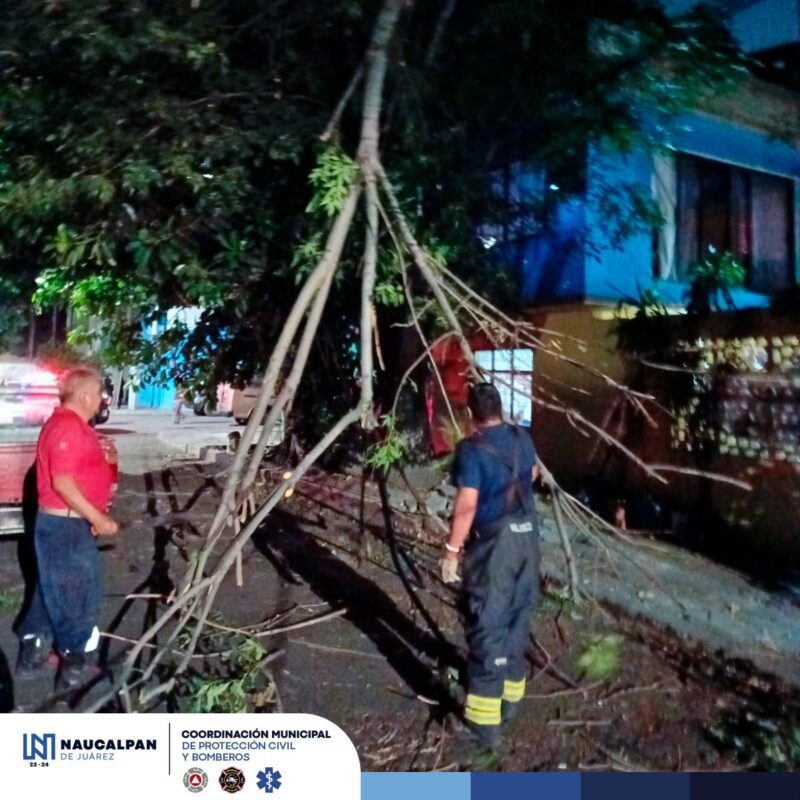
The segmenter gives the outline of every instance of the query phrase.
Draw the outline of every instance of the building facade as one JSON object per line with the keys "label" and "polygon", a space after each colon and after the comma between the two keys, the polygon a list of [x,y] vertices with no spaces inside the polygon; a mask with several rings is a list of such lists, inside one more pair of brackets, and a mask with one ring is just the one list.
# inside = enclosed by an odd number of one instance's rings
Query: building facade
{"label": "building facade", "polygon": [[[553,333],[554,348],[533,352],[504,351],[490,356],[505,372],[501,383],[532,386],[534,399],[555,391],[591,424],[622,441],[648,462],[712,471],[756,486],[752,495],[730,484],[700,482],[671,475],[668,486],[648,478],[609,444],[542,403],[523,408],[543,459],[572,488],[598,478],[624,495],[651,494],[675,505],[701,503],[734,523],[731,510],[743,506],[755,514],[763,506],[762,527],[773,524],[774,539],[800,556],[800,493],[800,316],[775,312],[776,299],[791,294],[800,282],[800,5],[796,0],[719,3],[732,32],[758,65],[733,95],[708,98],[702,107],[672,119],[644,118],[644,124],[661,145],[656,151],[621,154],[596,142],[576,168],[583,186],[559,204],[560,183],[522,161],[506,167],[492,189],[515,201],[550,195],[556,198],[551,224],[541,230],[520,220],[480,232],[486,247],[497,250],[518,274],[527,320]],[[673,415],[656,413],[645,423],[613,386],[612,381],[670,393],[662,374],[633,363],[620,350],[620,318],[634,313],[644,297],[655,297],[679,321],[688,299],[690,264],[714,253],[732,253],[745,269],[744,285],[730,293],[736,311],[718,315],[695,341],[699,351],[696,395]],[[648,197],[662,222],[619,228],[626,216],[625,197]],[[701,448],[686,432],[697,410],[714,393],[714,424],[705,424]],[[447,385],[457,385],[465,366],[455,348],[441,347],[440,362]],[[480,365],[488,364],[490,344],[476,339]],[[774,491],[782,496],[789,516],[775,515]],[[719,381],[714,371],[724,363],[736,377]],[[432,419],[443,412],[433,387]],[[434,449],[447,449],[441,426]],[[672,2],[674,10],[683,11],[692,3]],[[456,406],[463,401],[463,391],[453,391]],[[524,368],[508,368],[512,357]],[[597,381],[597,371],[612,380]]]}

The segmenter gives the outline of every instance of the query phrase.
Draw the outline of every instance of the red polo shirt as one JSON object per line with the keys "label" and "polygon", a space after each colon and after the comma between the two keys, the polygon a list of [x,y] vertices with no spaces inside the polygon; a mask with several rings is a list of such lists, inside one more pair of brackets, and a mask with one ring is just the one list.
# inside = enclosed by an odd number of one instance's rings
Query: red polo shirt
{"label": "red polo shirt", "polygon": [[85,498],[98,510],[105,512],[110,502],[113,477],[110,467],[106,460],[96,432],[76,412],[59,406],[44,425],[40,433],[37,446],[37,478],[39,508],[66,509],[67,505],[52,487],[53,476],[61,474],[72,475]]}

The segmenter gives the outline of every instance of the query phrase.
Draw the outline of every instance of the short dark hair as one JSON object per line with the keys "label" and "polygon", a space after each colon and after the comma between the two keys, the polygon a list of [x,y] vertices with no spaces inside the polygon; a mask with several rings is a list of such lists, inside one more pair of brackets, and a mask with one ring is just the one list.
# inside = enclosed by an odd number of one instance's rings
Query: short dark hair
{"label": "short dark hair", "polygon": [[496,418],[502,418],[502,403],[499,391],[493,384],[487,383],[479,383],[470,386],[468,393],[468,406],[475,420],[481,422]]}

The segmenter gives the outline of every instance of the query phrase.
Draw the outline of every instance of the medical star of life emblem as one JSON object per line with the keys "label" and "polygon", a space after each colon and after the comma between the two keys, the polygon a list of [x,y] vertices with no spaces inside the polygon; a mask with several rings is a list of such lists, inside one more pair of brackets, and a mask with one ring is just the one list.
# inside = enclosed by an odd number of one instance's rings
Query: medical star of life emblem
{"label": "medical star of life emblem", "polygon": [[240,791],[243,787],[245,783],[245,777],[243,773],[240,769],[233,767],[223,769],[219,777],[219,783],[224,792],[233,793]]}
{"label": "medical star of life emblem", "polygon": [[257,773],[258,783],[258,788],[270,794],[279,789],[280,789],[282,776],[280,772],[270,767],[268,767]]}
{"label": "medical star of life emblem", "polygon": [[208,778],[206,774],[202,769],[196,768],[191,768],[183,775],[183,785],[191,792],[196,793],[202,791],[206,788],[208,782]]}

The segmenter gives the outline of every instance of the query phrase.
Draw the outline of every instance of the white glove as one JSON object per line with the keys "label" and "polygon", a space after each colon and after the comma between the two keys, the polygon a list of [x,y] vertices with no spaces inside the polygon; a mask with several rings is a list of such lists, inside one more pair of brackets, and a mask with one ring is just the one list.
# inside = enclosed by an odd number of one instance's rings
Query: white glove
{"label": "white glove", "polygon": [[460,582],[461,579],[458,574],[458,559],[443,557],[440,562],[441,577],[443,582],[446,584],[450,584]]}

